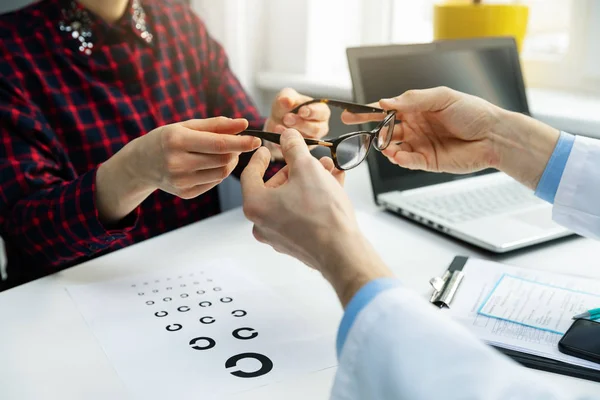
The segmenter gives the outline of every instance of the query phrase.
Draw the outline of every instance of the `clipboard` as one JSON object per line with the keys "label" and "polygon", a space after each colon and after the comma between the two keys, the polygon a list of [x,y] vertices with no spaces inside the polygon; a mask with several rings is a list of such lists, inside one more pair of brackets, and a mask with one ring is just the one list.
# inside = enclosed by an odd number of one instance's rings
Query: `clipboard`
{"label": "clipboard", "polygon": [[518,363],[526,367],[539,370],[592,381],[600,382],[600,371],[578,366],[548,358],[529,354],[496,346],[491,346],[493,347],[505,355],[511,358]]}
{"label": "clipboard", "polygon": [[[519,351],[492,344],[489,345],[525,367],[593,381],[600,382],[600,370],[597,370],[551,358],[528,353],[524,351]],[[429,302],[442,309],[446,308],[450,309],[453,301],[459,292],[466,275],[464,269],[470,258],[462,256],[456,256],[442,277],[433,277],[430,281],[433,291]]]}

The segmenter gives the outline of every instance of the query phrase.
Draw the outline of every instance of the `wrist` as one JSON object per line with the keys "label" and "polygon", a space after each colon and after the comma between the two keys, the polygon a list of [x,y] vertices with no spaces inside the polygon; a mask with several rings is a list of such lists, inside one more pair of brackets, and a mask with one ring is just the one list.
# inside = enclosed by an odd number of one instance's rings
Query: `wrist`
{"label": "wrist", "polygon": [[157,188],[142,177],[134,154],[130,145],[127,145],[99,167],[96,174],[96,199],[99,216],[101,222],[110,225],[118,222],[129,214],[146,198]]}
{"label": "wrist", "polygon": [[560,135],[559,131],[534,119],[522,114],[499,109],[499,116],[498,121],[490,134],[495,156],[496,163],[493,167],[506,173],[531,189],[535,189],[551,156]]}
{"label": "wrist", "polygon": [[142,192],[147,192],[149,194],[158,189],[161,178],[157,171],[158,168],[148,168],[153,165],[148,159],[153,157],[143,144],[144,136],[131,141],[110,159],[114,158],[122,172],[123,181],[126,185],[129,193]]}
{"label": "wrist", "polygon": [[318,267],[325,278],[331,283],[344,307],[365,284],[380,278],[393,277],[393,273],[386,266],[368,241],[358,230],[357,230],[344,232],[338,235],[324,247],[325,251]]}

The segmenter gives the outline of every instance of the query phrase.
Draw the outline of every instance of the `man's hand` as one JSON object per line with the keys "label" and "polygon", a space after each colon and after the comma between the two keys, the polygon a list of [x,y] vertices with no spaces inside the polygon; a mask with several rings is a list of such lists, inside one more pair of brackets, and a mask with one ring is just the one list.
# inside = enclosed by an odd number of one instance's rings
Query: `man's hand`
{"label": "man's hand", "polygon": [[[500,169],[531,188],[536,186],[559,136],[559,132],[530,118],[503,110],[480,98],[455,91],[444,87],[424,90],[412,90],[392,99],[381,99],[378,105],[387,110],[396,110],[398,122],[395,127],[392,144],[383,152],[391,162],[405,168],[438,172],[469,173],[489,168]],[[375,116],[346,113],[342,115],[343,122],[354,124],[374,120]]]}
{"label": "man's hand", "polygon": [[281,145],[287,166],[265,184],[262,179],[270,161],[269,151],[263,147],[257,151],[242,174],[241,180],[244,203],[244,212],[248,219],[254,223],[253,233],[257,240],[270,245],[277,251],[287,254],[322,272],[335,288],[344,305],[361,286],[372,279],[391,275],[359,231],[351,203],[342,187],[345,172],[335,169],[331,159],[323,158],[320,162],[313,158],[299,133],[290,129],[282,134]]}
{"label": "man's hand", "polygon": [[[322,138],[328,133],[329,127],[330,109],[326,104],[318,103],[303,107],[299,110],[297,114],[289,112],[295,108],[295,107],[312,99],[312,98],[300,94],[292,89],[286,88],[281,91],[273,102],[270,115],[265,124],[264,130],[270,132],[281,133],[287,128],[293,128],[299,131],[304,137],[311,138]],[[283,159],[279,146],[268,142],[264,143],[269,149],[275,159]]]}
{"label": "man's hand", "polygon": [[255,150],[260,146],[260,139],[251,137],[235,135],[247,128],[248,122],[244,119],[233,120],[224,117],[202,120],[197,119],[160,127],[143,136],[132,141],[99,168],[96,178],[96,191],[97,205],[101,219],[108,224],[118,221],[135,209],[149,194],[158,189],[186,199],[194,198],[211,189],[228,177],[237,164],[240,153]]}
{"label": "man's hand", "polygon": [[[496,159],[490,134],[498,118],[498,112],[495,106],[478,98],[460,93],[447,88],[436,88],[417,91],[408,91],[396,98],[380,100],[379,106],[387,110],[397,110],[397,119],[402,122],[396,124],[393,138],[389,146],[384,152],[391,162],[406,168],[426,170],[436,172],[468,173],[497,165]],[[368,114],[363,116],[356,114],[344,113],[342,120],[347,123],[359,123],[371,118]]]}

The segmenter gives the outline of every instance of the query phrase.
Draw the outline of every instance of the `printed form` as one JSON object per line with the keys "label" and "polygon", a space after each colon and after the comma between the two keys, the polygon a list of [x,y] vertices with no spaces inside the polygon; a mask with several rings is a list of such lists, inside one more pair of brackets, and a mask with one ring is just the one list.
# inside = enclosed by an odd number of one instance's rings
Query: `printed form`
{"label": "printed form", "polygon": [[469,259],[464,268],[465,276],[453,301],[450,309],[442,310],[450,316],[467,327],[476,336],[488,344],[495,346],[553,359],[588,368],[600,370],[600,364],[595,363],[569,356],[559,352],[557,345],[562,335],[526,326],[521,324],[484,316],[477,313],[479,309],[502,276],[506,274],[534,281],[588,293],[598,292],[600,285],[599,281],[543,271],[509,266],[493,262],[474,259]]}
{"label": "printed form", "polygon": [[521,324],[527,326],[560,334],[565,334],[573,322],[572,317],[600,305],[600,295],[559,287],[505,274],[500,279],[480,308],[478,314]]}

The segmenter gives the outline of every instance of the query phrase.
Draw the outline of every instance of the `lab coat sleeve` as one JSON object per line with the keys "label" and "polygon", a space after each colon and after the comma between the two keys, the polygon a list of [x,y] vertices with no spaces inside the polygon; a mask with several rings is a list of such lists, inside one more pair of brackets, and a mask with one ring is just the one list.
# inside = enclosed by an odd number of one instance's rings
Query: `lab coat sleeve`
{"label": "lab coat sleeve", "polygon": [[331,398],[335,400],[442,399],[499,399],[523,400],[550,399],[576,399],[540,378],[531,371],[520,366],[478,340],[465,328],[452,320],[410,290],[400,286],[383,291],[361,309],[350,328],[342,349]]}
{"label": "lab coat sleeve", "polygon": [[336,343],[336,347],[338,359],[342,351],[350,329],[353,325],[356,318],[362,310],[364,308],[375,298],[384,291],[402,285],[398,279],[390,278],[381,278],[372,281],[364,285],[353,297],[347,305],[339,327]]}
{"label": "lab coat sleeve", "polygon": [[536,188],[535,195],[544,200],[550,203],[554,203],[557,190],[559,185],[571,151],[575,140],[575,136],[565,132],[561,132],[559,139]]}
{"label": "lab coat sleeve", "polygon": [[600,239],[600,141],[593,139],[577,136],[575,140],[567,162],[554,200],[553,217],[556,222],[584,236]]}

